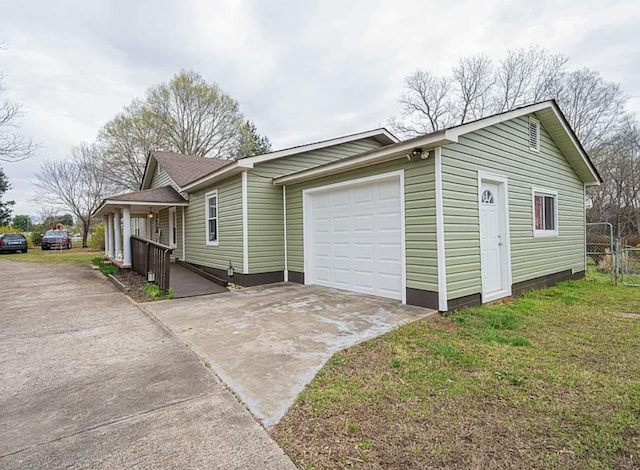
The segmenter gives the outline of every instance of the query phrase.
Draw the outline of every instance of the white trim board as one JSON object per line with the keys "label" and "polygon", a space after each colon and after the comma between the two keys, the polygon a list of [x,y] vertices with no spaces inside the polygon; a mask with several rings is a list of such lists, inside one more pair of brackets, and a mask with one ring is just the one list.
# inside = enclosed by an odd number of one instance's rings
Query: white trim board
{"label": "white trim board", "polygon": [[437,146],[434,150],[435,158],[435,176],[436,227],[438,274],[438,310],[444,312],[448,311],[448,302],[446,264],[446,251],[444,221],[443,194],[442,183],[442,148]]}
{"label": "white trim board", "polygon": [[243,274],[249,274],[249,256],[248,223],[248,194],[247,171],[243,171],[242,176],[242,220],[243,242]]}
{"label": "white trim board", "polygon": [[283,227],[284,249],[284,282],[289,282],[288,259],[288,250],[287,227],[287,215],[286,190],[286,186],[283,186],[282,190],[283,198]]}
{"label": "white trim board", "polygon": [[343,187],[350,186],[382,180],[397,178],[400,186],[400,191],[401,241],[401,302],[406,305],[406,245],[405,222],[405,203],[404,180],[404,169],[365,177],[348,180],[341,182],[306,189],[302,190],[303,208],[303,267],[305,275],[305,284],[308,284],[308,273],[312,272],[313,267],[312,262],[311,245],[312,221],[313,215],[310,203],[314,193],[324,192]]}
{"label": "white trim board", "polygon": [[[217,189],[205,193],[204,197],[205,225],[205,246],[218,246],[220,238],[220,229],[219,231],[220,223],[220,201]],[[216,241],[209,241],[209,198],[213,197],[215,194],[216,200]]]}
{"label": "white trim board", "polygon": [[[559,214],[558,210],[559,204],[559,199],[558,192],[555,190],[538,187],[532,187],[531,191],[532,211],[532,232],[534,238],[557,237],[560,235],[559,224]],[[535,197],[536,193],[542,196],[550,196],[555,198],[554,207],[555,230],[537,230],[535,227]]]}

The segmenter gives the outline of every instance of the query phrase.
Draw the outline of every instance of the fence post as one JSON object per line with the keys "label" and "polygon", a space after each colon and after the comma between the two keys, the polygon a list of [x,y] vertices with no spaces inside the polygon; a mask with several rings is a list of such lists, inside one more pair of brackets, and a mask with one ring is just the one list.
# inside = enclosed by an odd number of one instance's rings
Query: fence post
{"label": "fence post", "polygon": [[620,239],[616,239],[615,244],[614,266],[615,278],[615,286],[618,286],[618,282],[620,271],[620,265],[621,247],[621,243]]}

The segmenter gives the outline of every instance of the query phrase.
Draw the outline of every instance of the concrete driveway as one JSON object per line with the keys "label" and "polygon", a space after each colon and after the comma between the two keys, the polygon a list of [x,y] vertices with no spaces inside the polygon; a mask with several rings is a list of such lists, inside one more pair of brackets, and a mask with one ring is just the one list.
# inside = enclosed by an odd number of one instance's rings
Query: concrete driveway
{"label": "concrete driveway", "polygon": [[119,292],[98,273],[85,266],[27,264],[0,259],[2,306],[0,310],[0,469],[132,468],[293,469],[293,464],[245,409],[188,348]]}
{"label": "concrete driveway", "polygon": [[255,416],[267,427],[277,423],[294,401],[297,396],[335,352],[387,332],[402,324],[425,317],[436,312],[420,308],[405,306],[396,301],[321,287],[281,283],[214,295],[143,304],[145,308],[208,362],[221,379],[242,399]]}

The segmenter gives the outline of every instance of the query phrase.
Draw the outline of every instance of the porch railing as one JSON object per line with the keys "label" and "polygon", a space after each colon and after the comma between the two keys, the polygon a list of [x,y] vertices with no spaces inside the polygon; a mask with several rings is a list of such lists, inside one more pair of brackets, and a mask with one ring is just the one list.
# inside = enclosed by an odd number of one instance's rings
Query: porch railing
{"label": "porch railing", "polygon": [[173,248],[156,242],[135,236],[131,236],[132,262],[132,269],[152,282],[156,283],[165,294],[170,286],[170,258]]}

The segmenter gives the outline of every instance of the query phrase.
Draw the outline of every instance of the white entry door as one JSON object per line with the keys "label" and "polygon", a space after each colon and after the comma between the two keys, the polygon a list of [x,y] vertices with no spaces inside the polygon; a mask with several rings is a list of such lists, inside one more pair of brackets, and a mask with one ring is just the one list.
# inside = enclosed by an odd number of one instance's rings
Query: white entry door
{"label": "white entry door", "polygon": [[481,180],[479,193],[481,262],[482,284],[482,294],[483,302],[491,301],[511,294],[511,275],[510,271],[508,225],[506,206],[506,182]]}
{"label": "white entry door", "polygon": [[319,190],[309,190],[305,197],[305,283],[315,284],[396,299],[403,300],[404,278],[403,203],[400,174],[392,177],[354,182]]}

